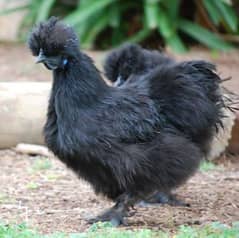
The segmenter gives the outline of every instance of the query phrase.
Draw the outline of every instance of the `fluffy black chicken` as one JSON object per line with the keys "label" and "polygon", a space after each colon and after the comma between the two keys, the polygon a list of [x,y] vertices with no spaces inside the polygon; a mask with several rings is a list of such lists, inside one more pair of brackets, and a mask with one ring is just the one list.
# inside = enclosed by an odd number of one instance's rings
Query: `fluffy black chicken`
{"label": "fluffy black chicken", "polygon": [[[122,46],[111,51],[110,51],[105,60],[104,65],[104,71],[107,78],[109,80],[114,84],[112,85],[118,87],[122,85],[128,80],[137,80],[143,75],[148,73],[155,68],[160,65],[162,67],[167,66],[170,64],[174,63],[174,60],[170,58],[161,52],[154,50],[147,50],[140,47],[138,44],[127,43]],[[166,194],[163,192],[158,192],[148,199],[146,203],[146,201],[139,202],[141,206],[147,205],[149,203],[166,203],[172,205],[176,205],[189,206],[189,204],[179,200],[172,194]]]}
{"label": "fluffy black chicken", "polygon": [[[132,81],[137,81],[143,76],[154,72],[154,70],[158,65],[162,68],[174,68],[179,70],[177,71],[171,71],[171,75],[175,72],[175,77],[158,77],[158,80],[161,80],[161,84],[165,83],[171,85],[170,81],[175,80],[178,74],[187,74],[184,76],[185,80],[191,80],[193,84],[197,84],[198,89],[202,92],[210,103],[214,105],[219,104],[216,110],[221,107],[220,115],[214,125],[216,127],[220,124],[223,116],[223,111],[225,107],[221,88],[219,85],[221,79],[215,80],[215,75],[210,73],[215,70],[215,66],[204,61],[190,61],[181,63],[177,63],[172,59],[158,51],[152,51],[141,48],[138,44],[126,44],[110,52],[106,58],[104,66],[104,70],[107,77],[110,81],[114,83],[114,86],[120,86],[127,82],[126,87],[131,84]],[[211,134],[211,136],[205,136],[201,129],[201,123],[200,118],[193,117],[193,115],[186,119],[186,118],[179,115],[183,113],[176,110],[171,110],[170,115],[170,122],[179,130],[184,133],[192,140],[196,143],[204,154],[206,156],[210,149],[210,142],[215,131],[213,128],[207,131],[208,135]]]}
{"label": "fluffy black chicken", "polygon": [[108,80],[112,82],[114,86],[121,86],[124,82],[130,78],[130,76],[137,75],[137,76],[142,75],[147,73],[151,70],[160,65],[167,65],[174,62],[174,60],[170,58],[161,52],[154,50],[147,50],[140,47],[139,45],[130,43],[131,44],[127,43],[122,46],[114,50],[110,51],[105,60],[104,65],[104,71]]}
{"label": "fluffy black chicken", "polygon": [[[205,141],[212,136],[216,124],[220,123],[222,102],[220,93],[213,103],[201,89],[196,80],[192,82],[191,77],[199,78],[204,77],[214,81],[213,91],[217,92],[220,79],[214,72],[211,64],[204,62],[192,62],[169,65],[165,67],[157,67],[151,72],[140,77],[136,83],[132,82],[125,87],[110,87],[104,81],[90,58],[79,50],[77,37],[72,28],[62,23],[54,18],[38,25],[32,32],[29,39],[29,46],[34,56],[38,56],[37,61],[45,64],[48,69],[53,70],[53,84],[48,109],[47,120],[44,130],[46,144],[55,154],[64,163],[92,185],[96,193],[100,193],[115,201],[115,206],[91,221],[110,221],[116,225],[124,223],[124,218],[131,206],[142,199],[146,199],[158,191],[167,192],[185,182],[196,170],[203,156],[199,146],[185,132],[192,128],[192,132],[204,137]],[[165,77],[169,80],[159,80]]]}
{"label": "fluffy black chicken", "polygon": [[[104,71],[107,78],[112,82],[114,86],[120,87],[127,81],[126,87],[131,82],[140,79],[144,75],[148,74],[158,66],[166,68],[178,64],[173,60],[161,52],[154,50],[146,50],[136,44],[124,44],[124,45],[109,52],[105,60],[104,67]],[[214,66],[203,61],[184,62],[189,65],[188,70],[190,70],[190,64],[194,69],[194,73],[187,75],[188,80],[195,81],[204,93],[212,103],[223,102],[220,99],[220,90],[218,90],[218,80],[215,85],[215,80],[211,80],[210,74],[206,74],[208,70],[215,70]],[[187,125],[182,121],[177,120],[176,114],[175,113],[170,122],[179,130],[184,134],[186,131],[188,137],[196,143],[206,158],[209,152],[210,154],[210,145],[212,142],[213,136],[202,136],[200,127],[196,126],[193,128],[191,123]],[[188,204],[176,199],[174,195],[160,192],[149,199],[148,202],[153,203],[168,203],[172,205],[188,205]],[[165,77],[159,77],[159,80],[165,80],[167,82],[172,79]],[[195,69],[200,73],[195,76]],[[213,134],[214,129],[213,128],[209,131]],[[221,114],[228,114],[221,110]],[[191,116],[190,120],[194,120],[194,116]],[[179,71],[175,73],[176,78]],[[217,120],[215,126],[219,125]],[[181,112],[176,110],[177,114]],[[224,110],[223,106],[220,107]],[[193,122],[197,123],[198,120]],[[199,129],[199,131],[194,131]]]}

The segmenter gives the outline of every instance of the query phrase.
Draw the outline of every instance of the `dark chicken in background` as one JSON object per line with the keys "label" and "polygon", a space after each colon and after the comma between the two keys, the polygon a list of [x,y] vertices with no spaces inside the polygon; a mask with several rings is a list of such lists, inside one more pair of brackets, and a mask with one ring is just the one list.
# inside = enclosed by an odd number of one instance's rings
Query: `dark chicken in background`
{"label": "dark chicken in background", "polygon": [[[128,87],[131,83],[131,82],[139,80],[143,76],[154,72],[155,68],[158,66],[162,68],[174,68],[179,70],[174,72],[172,69],[171,74],[175,72],[175,77],[159,77],[158,80],[162,80],[158,83],[173,85],[171,82],[181,75],[186,74],[183,76],[185,81],[191,81],[192,84],[196,84],[198,89],[206,97],[208,102],[215,105],[219,102],[221,109],[219,120],[215,122],[214,126],[219,128],[218,125],[222,123],[222,119],[225,115],[225,110],[230,109],[230,102],[225,97],[224,93],[230,93],[217,84],[223,81],[221,80],[215,81],[215,75],[210,73],[215,70],[215,66],[204,61],[189,61],[181,63],[177,63],[159,51],[153,51],[142,49],[139,45],[133,44],[126,44],[110,52],[106,58],[104,66],[105,75],[114,85],[119,87],[125,84],[124,87]],[[212,138],[217,135],[215,129],[211,128],[210,130],[206,131],[202,128],[200,119],[196,114],[196,108],[194,113],[190,116],[182,111],[180,111],[176,108],[166,112],[167,117],[174,126],[197,144],[206,158],[211,148],[210,146]],[[173,100],[175,100],[173,92],[173,87],[171,94],[172,94]],[[170,88],[168,94],[170,99]],[[172,103],[171,105],[176,105]]]}
{"label": "dark chicken in background", "polygon": [[[122,46],[109,52],[105,60],[104,65],[104,71],[106,78],[112,82],[114,86],[118,87],[124,84],[128,80],[136,80],[140,78],[140,76],[146,74],[160,65],[161,67],[174,63],[174,61],[170,58],[161,52],[154,50],[147,50],[140,47],[139,45],[127,43]],[[150,203],[166,203],[172,205],[179,205],[188,206],[189,204],[183,202],[177,199],[174,195],[170,194],[166,194],[162,192],[158,192],[148,199],[148,200],[145,204],[145,201],[139,203],[141,206]]]}
{"label": "dark chicken in background", "polygon": [[[230,109],[231,102],[226,99],[225,96],[228,92],[222,87],[218,91],[218,82],[215,86],[215,81],[211,79],[210,74],[207,74],[207,68],[210,70],[215,70],[214,66],[203,61],[193,61],[189,62],[185,62],[188,66],[188,70],[195,68],[191,75],[189,73],[184,79],[195,81],[195,82],[212,103],[218,103],[218,95],[221,91],[224,102],[226,105],[222,107],[221,114],[225,116],[225,118],[221,119],[222,127],[215,131],[212,127],[208,134],[213,131],[216,132],[213,136],[204,136],[200,128],[196,125],[197,121],[193,115],[190,118],[194,123],[189,122],[187,126],[184,121],[178,120],[176,113],[171,119],[171,123],[178,129],[196,143],[204,155],[206,159],[215,154],[214,149],[215,144],[219,139],[221,144],[224,139],[219,137],[226,137],[230,134],[230,130],[233,124],[234,116]],[[119,87],[126,83],[125,87],[131,83],[154,70],[157,66],[164,67],[169,67],[177,64],[174,60],[167,56],[162,52],[154,50],[147,50],[136,44],[127,43],[122,46],[110,51],[106,57],[104,64],[104,72],[108,80],[112,82],[114,86]],[[165,194],[160,192],[149,199],[148,202],[153,203],[167,203],[173,205],[189,205],[177,199],[171,194]],[[159,80],[165,80],[166,82],[173,79],[160,77]],[[175,112],[178,113],[178,117],[180,117],[180,111],[175,108]],[[179,71],[175,73],[175,79],[180,72]],[[198,71],[198,75],[194,74]],[[214,124],[217,126],[218,122]]]}
{"label": "dark chicken in background", "polygon": [[105,60],[104,65],[104,71],[107,78],[109,80],[113,83],[114,86],[120,86],[126,81],[130,79],[130,76],[134,76],[138,75],[139,76],[147,73],[151,70],[160,65],[168,65],[175,62],[170,58],[161,52],[154,50],[147,50],[140,47],[139,45],[126,43],[122,46],[111,51],[110,51]]}
{"label": "dark chicken in background", "polygon": [[[102,194],[116,202],[112,208],[90,221],[111,221],[115,226],[124,223],[124,218],[131,207],[140,200],[146,200],[158,191],[167,193],[186,181],[196,171],[203,156],[203,152],[207,147],[207,143],[211,138],[220,124],[222,116],[221,112],[224,105],[219,88],[220,79],[214,71],[214,67],[208,63],[200,61],[196,61],[159,66],[148,73],[141,76],[124,87],[111,87],[106,84],[90,58],[79,50],[77,37],[72,28],[53,18],[37,26],[30,35],[28,43],[33,55],[38,57],[37,61],[45,64],[47,68],[53,70],[53,84],[49,101],[47,119],[44,130],[46,144],[62,162],[72,169],[82,178],[89,182],[97,193]],[[214,99],[209,98],[198,83],[200,78],[213,81],[211,89],[215,95]],[[205,138],[200,149],[198,141],[201,137]],[[189,133],[198,135],[193,141]],[[196,80],[191,80],[193,76]]]}

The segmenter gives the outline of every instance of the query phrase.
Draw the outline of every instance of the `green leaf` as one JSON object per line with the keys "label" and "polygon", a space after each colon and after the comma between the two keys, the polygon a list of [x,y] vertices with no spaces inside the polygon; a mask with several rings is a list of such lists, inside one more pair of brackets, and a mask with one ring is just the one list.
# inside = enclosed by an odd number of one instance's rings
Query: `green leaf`
{"label": "green leaf", "polygon": [[128,42],[136,43],[141,41],[148,37],[150,35],[151,31],[151,30],[145,27],[146,28],[144,28],[131,37],[128,38],[127,41]]}
{"label": "green leaf", "polygon": [[212,19],[213,23],[217,25],[220,23],[221,17],[217,7],[215,3],[215,1],[209,0],[203,0],[203,3],[206,9],[209,14],[211,19]]}
{"label": "green leaf", "polygon": [[88,28],[88,33],[82,39],[81,44],[83,48],[87,48],[88,49],[92,48],[94,41],[96,37],[109,23],[109,21],[110,19],[108,14],[102,14],[99,18],[99,19],[89,30]]}
{"label": "green leaf", "polygon": [[160,9],[157,19],[157,23],[159,32],[162,34],[163,38],[167,39],[171,37],[174,33],[174,28],[173,30],[172,25],[170,20],[168,16],[167,16],[165,12],[164,12]]}
{"label": "green leaf", "polygon": [[90,4],[88,4],[78,8],[77,10],[73,11],[74,12],[70,14],[63,20],[69,24],[74,25],[79,24],[83,22],[88,18],[91,16],[93,16],[95,13],[96,12],[103,9],[107,6],[114,2],[116,0],[101,0],[99,1],[95,1]]}
{"label": "green leaf", "polygon": [[109,13],[110,17],[109,15],[110,22],[109,20],[109,25],[113,27],[114,28],[119,27],[121,18],[121,14],[120,10],[121,10],[118,4],[116,3],[118,2],[114,3],[110,6]]}
{"label": "green leaf", "polygon": [[155,29],[157,26],[158,10],[158,2],[156,1],[149,0],[145,0],[144,3],[144,9],[146,20],[147,27],[151,29]]}
{"label": "green leaf", "polygon": [[174,25],[172,19],[169,18],[169,14],[168,16],[161,8],[159,8],[159,12],[157,20],[158,28],[158,30],[163,37],[169,47],[174,51],[179,53],[183,53],[187,50],[185,46],[178,35],[177,36],[176,30],[173,25]]}
{"label": "green leaf", "polygon": [[50,11],[52,7],[56,0],[43,0],[41,3],[40,8],[38,10],[38,14],[36,20],[37,24],[38,23],[45,20],[49,17],[50,13]]}
{"label": "green leaf", "polygon": [[213,163],[209,161],[202,161],[202,163],[200,165],[200,170],[201,172],[205,172],[212,171],[217,169],[217,166]]}
{"label": "green leaf", "polygon": [[187,50],[186,46],[184,44],[180,38],[177,34],[172,35],[170,38],[169,37],[166,41],[167,44],[174,52],[179,53],[185,53]]}
{"label": "green leaf", "polygon": [[231,7],[227,4],[221,1],[222,0],[219,0],[215,1],[215,3],[217,6],[219,10],[223,17],[223,18],[232,31],[235,32],[237,31],[238,19],[232,7]]}
{"label": "green leaf", "polygon": [[232,46],[221,39],[221,38],[202,27],[197,24],[191,22],[187,20],[180,20],[179,22],[179,26],[180,30],[181,30],[193,38],[209,47],[214,49],[225,50],[229,50],[233,48]]}
{"label": "green leaf", "polygon": [[[162,1],[162,4],[165,5],[165,6],[167,10],[167,14],[172,21],[174,21],[178,19],[179,15],[180,0],[169,0],[165,1]],[[172,22],[175,23],[177,22]]]}
{"label": "green leaf", "polygon": [[80,6],[80,7],[88,5],[90,1],[93,2],[93,0],[78,0],[78,6]]}

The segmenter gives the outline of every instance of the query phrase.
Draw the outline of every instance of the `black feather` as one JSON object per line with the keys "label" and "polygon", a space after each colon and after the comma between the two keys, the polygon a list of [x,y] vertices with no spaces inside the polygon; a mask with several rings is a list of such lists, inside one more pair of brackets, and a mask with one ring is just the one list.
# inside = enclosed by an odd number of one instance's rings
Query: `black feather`
{"label": "black feather", "polygon": [[205,155],[209,152],[209,145],[217,129],[222,123],[223,113],[222,108],[226,107],[219,84],[223,81],[215,72],[215,65],[204,61],[191,61],[178,63],[161,52],[146,50],[135,44],[126,44],[110,52],[106,58],[104,66],[105,74],[114,83],[120,75],[123,79],[122,83],[127,81],[124,87],[126,87],[134,81],[138,84],[141,82],[142,75],[152,81],[151,86],[151,95],[156,101],[160,100],[159,104],[164,113],[164,120],[167,125],[173,126],[187,136],[198,145]]}
{"label": "black feather", "polygon": [[130,43],[126,43],[121,47],[111,51],[109,53],[106,57],[104,64],[104,71],[106,75],[107,79],[108,79],[112,82],[116,82],[117,78],[121,75],[123,82],[129,79],[130,76],[135,75],[141,75],[146,73],[160,65],[167,65],[174,62],[173,60],[161,52],[154,50],[152,51],[143,49],[139,45]]}

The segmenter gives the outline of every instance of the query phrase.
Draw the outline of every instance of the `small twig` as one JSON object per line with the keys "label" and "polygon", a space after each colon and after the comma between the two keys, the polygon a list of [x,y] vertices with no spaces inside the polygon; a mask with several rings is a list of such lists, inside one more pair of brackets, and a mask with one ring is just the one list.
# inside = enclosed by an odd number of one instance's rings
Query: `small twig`
{"label": "small twig", "polygon": [[28,144],[21,143],[17,145],[15,149],[16,151],[16,152],[24,154],[33,155],[40,155],[48,157],[52,156],[51,155],[50,151],[46,148],[48,147],[38,145]]}

